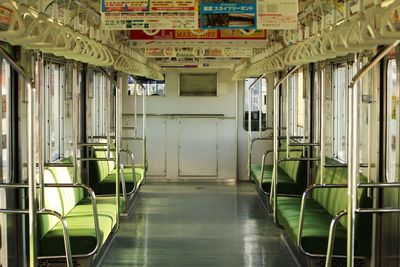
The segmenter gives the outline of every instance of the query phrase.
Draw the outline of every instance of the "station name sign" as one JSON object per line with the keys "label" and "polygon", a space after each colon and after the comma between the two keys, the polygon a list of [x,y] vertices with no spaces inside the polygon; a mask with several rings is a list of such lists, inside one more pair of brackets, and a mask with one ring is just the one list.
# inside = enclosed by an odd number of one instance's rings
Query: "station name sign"
{"label": "station name sign", "polygon": [[152,30],[172,29],[183,30],[214,29],[243,29],[247,30],[258,29],[295,29],[297,26],[298,0],[228,0],[224,1],[218,0],[110,0],[101,0],[101,8],[102,22],[105,27],[112,30],[127,30],[131,29]]}

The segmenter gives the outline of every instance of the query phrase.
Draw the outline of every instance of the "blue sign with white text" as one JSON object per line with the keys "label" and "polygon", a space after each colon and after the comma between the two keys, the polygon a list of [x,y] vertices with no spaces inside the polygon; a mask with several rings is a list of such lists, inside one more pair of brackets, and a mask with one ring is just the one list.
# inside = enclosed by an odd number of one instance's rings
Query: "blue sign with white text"
{"label": "blue sign with white text", "polygon": [[202,29],[256,29],[256,21],[257,7],[256,0],[229,0],[222,2],[218,0],[200,0],[200,21]]}

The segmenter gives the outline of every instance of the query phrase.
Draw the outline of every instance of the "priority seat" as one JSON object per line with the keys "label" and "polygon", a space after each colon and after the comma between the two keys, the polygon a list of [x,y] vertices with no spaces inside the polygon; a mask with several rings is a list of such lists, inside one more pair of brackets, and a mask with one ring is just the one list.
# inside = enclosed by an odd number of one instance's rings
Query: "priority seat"
{"label": "priority seat", "polygon": [[[301,252],[316,255],[325,255],[327,250],[330,225],[333,218],[342,211],[347,209],[347,195],[348,171],[346,167],[336,167],[334,168],[325,168],[324,184],[328,185],[333,184],[337,184],[344,185],[339,188],[317,187],[315,185],[309,188],[311,194],[311,198],[307,198],[303,216],[304,220],[302,233],[300,238],[299,230],[302,198],[278,196],[277,201],[277,218],[280,225],[286,230],[291,241],[298,247]],[[357,214],[355,228],[355,255],[367,257],[371,254],[371,238],[372,220],[370,214]],[[346,255],[347,229],[346,217],[342,217],[338,222],[336,227],[333,251],[334,255]],[[361,208],[372,208],[372,203],[371,199],[367,197],[367,189],[358,189],[358,201],[357,206]],[[320,181],[320,169],[317,172],[317,181]],[[363,182],[367,180],[365,176],[361,176],[360,181]]]}
{"label": "priority seat", "polygon": [[[112,158],[108,160],[103,160],[107,158],[106,147],[96,146],[94,149],[94,156],[100,160],[89,162],[89,169],[90,185],[98,195],[106,195],[115,194],[116,172],[117,171],[115,162]],[[125,165],[123,168],[123,179],[125,183],[126,191],[128,195],[132,194],[144,181],[144,168],[140,166]],[[120,185],[120,192],[122,192],[122,189]]]}
{"label": "priority seat", "polygon": [[[66,219],[71,247],[72,256],[86,257],[90,256],[97,252],[116,228],[118,214],[116,207],[116,197],[96,197],[96,205],[98,216],[95,217],[91,198],[86,196],[83,187],[73,188],[72,169],[65,167],[51,167],[44,170],[44,184],[49,185],[54,184],[55,187],[46,186],[44,190],[44,206],[46,209],[56,211]],[[38,247],[40,256],[61,256],[65,254],[62,223],[52,215],[40,215],[38,219]],[[120,210],[123,210],[125,206],[125,200],[121,198]],[[98,220],[99,240],[96,233],[95,220]]]}

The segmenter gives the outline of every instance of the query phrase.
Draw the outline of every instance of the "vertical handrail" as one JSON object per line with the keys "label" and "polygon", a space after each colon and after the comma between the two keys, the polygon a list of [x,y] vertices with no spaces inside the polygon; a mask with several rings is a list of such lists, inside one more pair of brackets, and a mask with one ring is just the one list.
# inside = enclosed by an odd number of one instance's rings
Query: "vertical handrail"
{"label": "vertical handrail", "polygon": [[78,115],[79,109],[79,94],[78,92],[79,82],[78,67],[76,63],[76,62],[73,63],[72,86],[72,111],[73,109],[72,118],[72,161],[74,167],[73,168],[73,183],[76,184],[78,180],[77,181],[78,173],[78,163],[77,159],[78,145],[78,132],[79,122],[78,118],[79,114]]}
{"label": "vertical handrail", "polygon": [[112,84],[110,80],[111,79],[107,79],[106,97],[107,99],[107,109],[106,107],[107,112],[106,127],[107,127],[106,131],[107,137],[107,158],[111,158],[111,153],[110,149],[111,145],[111,105],[111,96]]}
{"label": "vertical handrail", "polygon": [[45,152],[45,143],[43,139],[45,135],[45,125],[44,104],[45,96],[44,79],[43,81],[44,75],[44,64],[42,55],[38,52],[36,61],[38,65],[36,77],[37,77],[36,82],[39,97],[38,106],[38,128],[39,126],[38,132],[39,138],[38,142],[39,148],[38,152],[39,160],[39,202],[39,210],[44,209],[44,174]]}
{"label": "vertical handrail", "polygon": [[289,150],[290,136],[290,118],[289,111],[290,107],[289,98],[290,88],[289,90],[290,84],[290,82],[289,77],[286,81],[286,106],[286,128],[286,158],[289,158],[290,156]]}
{"label": "vertical handrail", "polygon": [[134,128],[135,126],[134,133],[134,138],[138,137],[137,136],[137,122],[138,118],[137,109],[137,94],[138,96],[137,91],[137,82],[135,79],[134,94]]}
{"label": "vertical handrail", "polygon": [[121,91],[120,85],[124,84],[123,83],[123,76],[119,73],[118,82],[120,82],[115,85],[116,96],[115,101],[115,114],[116,118],[115,119],[116,123],[115,128],[116,146],[115,150],[116,150],[115,156],[116,164],[116,185],[115,183],[116,189],[116,207],[117,223],[117,227],[119,227],[120,204],[120,195],[119,191],[121,170],[120,161],[120,154],[119,152],[121,148],[121,120],[122,116],[121,109],[122,104]]}
{"label": "vertical handrail", "polygon": [[360,109],[361,91],[357,86],[358,81],[374,67],[385,56],[400,43],[400,40],[397,40],[382,50],[366,65],[361,68],[354,76],[349,85],[349,90],[351,102],[352,112],[349,112],[349,126],[351,130],[349,142],[349,171],[348,201],[347,240],[347,267],[354,267],[354,242],[355,222],[355,218],[357,199],[357,183],[359,164],[359,125],[358,127]]}
{"label": "vertical handrail", "polygon": [[262,105],[263,101],[262,96],[262,82],[260,79],[261,84],[259,86],[259,96],[258,94],[259,98],[259,124],[258,137],[262,138],[261,137],[262,133]]}
{"label": "vertical handrail", "polygon": [[[279,156],[278,153],[278,132],[279,110],[280,107],[279,102],[279,90],[280,86],[284,81],[288,79],[290,75],[294,73],[301,65],[291,68],[274,86],[274,104],[273,137],[273,168],[271,192],[270,196],[270,200],[274,199],[273,200],[273,209],[274,221],[277,222],[276,210],[277,200],[277,172]],[[288,131],[288,129],[285,130]]]}
{"label": "vertical handrail", "polygon": [[35,171],[35,156],[34,125],[35,127],[34,118],[34,100],[36,93],[35,82],[17,62],[9,56],[7,52],[0,46],[0,57],[6,60],[11,66],[25,81],[27,85],[28,96],[27,111],[28,155],[27,161],[28,163],[28,182],[29,186],[28,191],[29,201],[28,199],[29,213],[28,217],[29,219],[29,262],[30,266],[36,266],[37,264],[37,203]]}
{"label": "vertical handrail", "polygon": [[325,152],[326,147],[325,146],[325,130],[324,132],[325,126],[325,107],[324,103],[325,99],[325,83],[323,79],[322,71],[321,66],[320,66],[319,70],[318,70],[320,90],[320,140],[321,144],[320,153],[321,160],[320,173],[320,179],[319,183],[324,184],[325,160]]}
{"label": "vertical handrail", "polygon": [[30,266],[37,266],[37,245],[36,247],[37,239],[37,197],[36,190],[35,167],[35,152],[34,129],[35,125],[34,120],[34,100],[36,92],[36,89],[32,88],[28,82],[28,104],[27,108],[28,122],[28,181],[29,187],[28,191],[29,201],[29,262]]}
{"label": "vertical handrail", "polygon": [[147,179],[147,126],[147,101],[146,102],[147,94],[147,88],[144,88],[143,86],[144,91],[143,98],[143,108],[142,106],[143,111],[143,115],[142,119],[143,127],[142,125],[143,131],[143,165],[144,175],[143,182],[145,183]]}

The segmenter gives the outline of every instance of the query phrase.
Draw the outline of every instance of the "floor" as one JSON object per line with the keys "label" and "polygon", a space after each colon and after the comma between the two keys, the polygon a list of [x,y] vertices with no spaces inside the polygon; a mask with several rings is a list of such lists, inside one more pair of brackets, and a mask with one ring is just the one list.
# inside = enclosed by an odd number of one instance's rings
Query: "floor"
{"label": "floor", "polygon": [[120,229],[116,235],[114,241],[104,259],[102,266],[230,266],[275,266],[284,267],[297,266],[280,237],[281,231],[273,222],[272,218],[266,214],[254,190],[254,185],[247,183],[241,183],[235,185],[187,183],[175,184],[168,183],[162,184],[153,184],[149,183],[142,187],[140,196],[135,205],[134,209],[127,218],[123,218]]}

